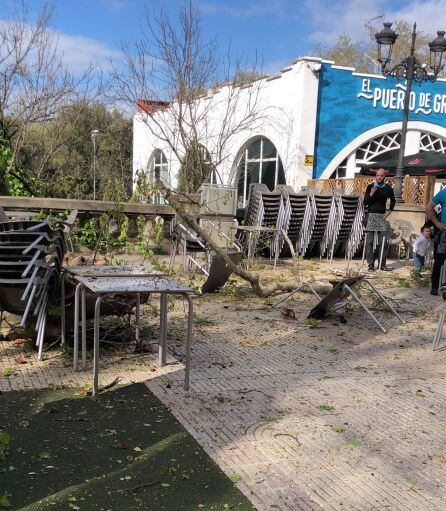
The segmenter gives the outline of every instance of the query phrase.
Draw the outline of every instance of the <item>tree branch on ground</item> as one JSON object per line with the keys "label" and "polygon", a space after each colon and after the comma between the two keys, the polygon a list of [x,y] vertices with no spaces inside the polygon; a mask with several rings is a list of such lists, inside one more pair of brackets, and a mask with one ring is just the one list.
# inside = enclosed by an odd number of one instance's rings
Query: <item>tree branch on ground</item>
{"label": "tree branch on ground", "polygon": [[299,283],[294,280],[276,283],[270,287],[263,287],[258,274],[245,269],[233,263],[224,249],[217,246],[209,235],[208,232],[199,225],[194,215],[187,212],[181,200],[178,199],[177,194],[165,186],[161,180],[157,180],[155,185],[187,227],[197,233],[197,235],[203,239],[208,247],[210,249],[222,258],[233,273],[249,283],[254,293],[261,298],[266,298],[275,294],[293,291]]}

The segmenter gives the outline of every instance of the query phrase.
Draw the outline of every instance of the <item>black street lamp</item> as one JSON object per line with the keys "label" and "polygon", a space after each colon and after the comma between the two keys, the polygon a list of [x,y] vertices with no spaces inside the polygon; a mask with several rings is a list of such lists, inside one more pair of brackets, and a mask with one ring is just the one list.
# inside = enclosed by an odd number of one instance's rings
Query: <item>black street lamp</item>
{"label": "black street lamp", "polygon": [[403,117],[401,133],[401,140],[395,179],[395,196],[397,201],[403,202],[402,194],[403,188],[403,162],[406,142],[407,128],[409,113],[409,103],[413,80],[419,84],[426,81],[434,82],[445,65],[444,58],[446,55],[446,40],[444,31],[438,31],[436,39],[429,43],[430,51],[430,66],[433,72],[428,72],[426,64],[421,63],[415,58],[416,27],[416,23],[414,23],[411,42],[410,55],[401,62],[393,67],[390,66],[393,46],[399,36],[391,29],[392,23],[384,23],[384,29],[375,35],[378,46],[378,60],[381,65],[382,72],[386,76],[395,76],[398,80],[406,79],[406,86],[403,113]]}

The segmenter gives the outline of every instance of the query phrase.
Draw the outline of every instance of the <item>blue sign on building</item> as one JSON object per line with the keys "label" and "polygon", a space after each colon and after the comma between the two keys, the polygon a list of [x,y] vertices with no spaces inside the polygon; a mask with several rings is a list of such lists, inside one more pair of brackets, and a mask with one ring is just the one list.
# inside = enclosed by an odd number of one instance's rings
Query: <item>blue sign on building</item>
{"label": "blue sign on building", "polygon": [[[390,123],[401,122],[403,110],[405,90],[405,81],[399,81],[391,77],[387,78],[374,75],[365,75],[324,63],[320,72],[315,147],[314,178],[319,178],[338,154],[362,134],[377,127]],[[446,128],[446,81],[440,80],[434,83],[413,84],[410,102],[409,121],[419,121]]]}

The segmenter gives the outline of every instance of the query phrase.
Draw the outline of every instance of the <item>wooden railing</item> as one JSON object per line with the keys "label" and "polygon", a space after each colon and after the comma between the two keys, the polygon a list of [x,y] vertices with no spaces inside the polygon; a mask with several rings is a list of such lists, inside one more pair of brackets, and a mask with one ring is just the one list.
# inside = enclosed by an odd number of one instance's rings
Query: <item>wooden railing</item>
{"label": "wooden railing", "polygon": [[[346,179],[316,179],[308,180],[307,186],[313,188],[319,193],[328,193],[334,189],[339,189],[348,195],[358,194],[363,197],[367,186],[376,179],[372,176],[367,177]],[[434,188],[434,178],[430,176],[405,176],[403,183],[403,199],[406,204],[426,205],[432,197]],[[394,178],[391,177],[386,180],[392,186],[394,186]]]}

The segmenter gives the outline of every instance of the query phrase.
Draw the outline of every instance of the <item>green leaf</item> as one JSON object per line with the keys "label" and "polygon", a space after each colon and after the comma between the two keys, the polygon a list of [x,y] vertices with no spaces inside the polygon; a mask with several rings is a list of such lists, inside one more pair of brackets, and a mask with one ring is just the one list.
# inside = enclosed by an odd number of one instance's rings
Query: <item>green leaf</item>
{"label": "green leaf", "polygon": [[40,459],[47,459],[51,458],[51,454],[48,452],[44,451],[38,454],[38,455]]}
{"label": "green leaf", "polygon": [[14,371],[13,368],[9,367],[5,367],[3,370],[3,376],[8,377],[12,375]]}
{"label": "green leaf", "polygon": [[9,443],[11,438],[9,434],[8,433],[4,431],[0,431],[0,444],[7,446]]}
{"label": "green leaf", "polygon": [[164,487],[170,487],[170,484],[168,483],[161,483],[161,486]]}
{"label": "green leaf", "polygon": [[319,409],[322,411],[326,411],[328,412],[333,411],[334,407],[329,405],[323,404],[319,406]]}
{"label": "green leaf", "polygon": [[4,494],[0,496],[0,509],[10,509],[11,505],[9,499],[9,498],[11,495],[12,494],[5,493]]}
{"label": "green leaf", "polygon": [[342,433],[346,430],[341,427],[333,427],[332,430],[333,431],[337,433]]}
{"label": "green leaf", "polygon": [[233,482],[237,482],[243,478],[237,473],[233,472],[233,473],[228,474],[229,479]]}

